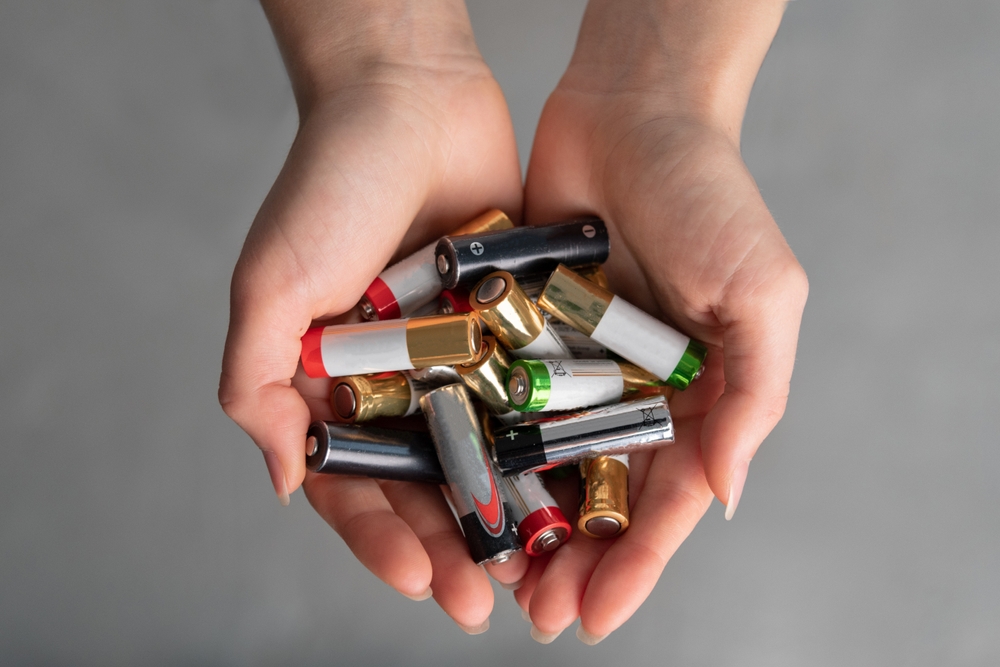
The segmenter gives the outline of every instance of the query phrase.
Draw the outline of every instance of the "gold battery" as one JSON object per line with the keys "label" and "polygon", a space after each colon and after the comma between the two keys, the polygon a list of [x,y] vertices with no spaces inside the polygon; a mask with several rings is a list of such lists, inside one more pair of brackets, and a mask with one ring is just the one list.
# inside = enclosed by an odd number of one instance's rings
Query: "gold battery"
{"label": "gold battery", "polygon": [[506,214],[498,209],[492,209],[464,224],[452,233],[452,235],[462,235],[477,234],[508,229],[514,227],[513,223]]}
{"label": "gold battery", "polygon": [[593,265],[576,269],[576,273],[580,276],[607,290],[610,289],[607,277],[601,265]]}
{"label": "gold battery", "polygon": [[627,362],[617,362],[622,374],[623,384],[622,401],[637,400],[655,395],[662,395],[668,399],[672,397],[674,389],[656,376],[642,368]]}
{"label": "gold battery", "polygon": [[498,271],[485,276],[471,291],[470,304],[483,320],[497,339],[506,347],[513,350],[522,348],[534,341],[545,328],[545,320],[543,315],[518,284],[510,272]]}
{"label": "gold battery", "polygon": [[508,403],[506,388],[506,377],[512,360],[492,336],[483,336],[479,355],[474,361],[456,366],[455,369],[466,386],[472,390],[494,415],[506,414],[514,409]]}
{"label": "gold battery", "polygon": [[588,536],[598,538],[609,538],[622,534],[629,526],[628,465],[610,456],[600,456],[581,461],[580,469],[583,482],[578,523],[578,529]]}
{"label": "gold battery", "polygon": [[606,289],[593,282],[582,277],[563,265],[559,265],[549,278],[538,300],[538,306],[587,335],[591,335],[604,315],[614,295]]}
{"label": "gold battery", "polygon": [[399,371],[374,375],[362,375],[333,378],[330,401],[336,421],[347,423],[364,422],[380,417],[398,417],[406,415],[411,405],[411,393],[410,384],[405,375]]}
{"label": "gold battery", "polygon": [[477,358],[482,344],[482,327],[477,313],[468,313],[410,318],[406,324],[406,341],[409,358],[414,368],[423,368],[431,366],[461,364],[471,362]]}

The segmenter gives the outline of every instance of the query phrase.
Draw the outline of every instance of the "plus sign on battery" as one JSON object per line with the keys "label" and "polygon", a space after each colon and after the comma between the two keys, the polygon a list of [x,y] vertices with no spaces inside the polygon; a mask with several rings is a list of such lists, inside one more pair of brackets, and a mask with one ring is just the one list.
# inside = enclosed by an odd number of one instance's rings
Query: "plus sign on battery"
{"label": "plus sign on battery", "polygon": [[476,241],[470,245],[470,249],[473,254],[478,256],[483,254],[484,250],[484,246],[480,242]]}

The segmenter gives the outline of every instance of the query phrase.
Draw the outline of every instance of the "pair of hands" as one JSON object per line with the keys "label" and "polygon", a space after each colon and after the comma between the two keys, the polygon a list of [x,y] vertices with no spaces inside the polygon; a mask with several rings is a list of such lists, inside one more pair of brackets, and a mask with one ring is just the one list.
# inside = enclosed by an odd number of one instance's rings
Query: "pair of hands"
{"label": "pair of hands", "polygon": [[[576,534],[554,554],[532,560],[523,554],[489,571],[531,616],[533,637],[546,643],[580,617],[580,639],[593,644],[624,623],[648,596],[665,565],[716,497],[735,512],[753,454],[784,412],[807,282],[739,156],[739,121],[765,45],[747,83],[722,104],[683,104],[689,85],[648,86],[646,59],[621,65],[643,76],[623,77],[611,54],[622,11],[596,1],[587,11],[575,58],[542,114],[523,188],[511,121],[501,91],[475,47],[463,8],[449,7],[422,41],[413,25],[401,50],[373,55],[346,36],[320,48],[303,48],[310,35],[279,1],[265,6],[288,64],[301,110],[300,128],[283,169],[253,224],[233,277],[231,320],[220,387],[220,403],[261,448],[275,489],[283,504],[301,483],[311,504],[374,574],[409,598],[434,600],[468,633],[485,631],[494,600],[486,573],[470,560],[464,539],[439,489],[417,484],[309,474],[304,469],[304,434],[312,419],[330,419],[329,380],[308,379],[298,365],[301,336],[311,324],[348,312],[381,269],[491,207],[535,225],[593,212],[607,222],[613,251],[605,268],[614,292],[710,346],[705,375],[670,402],[677,433],[676,444],[630,458],[631,527],[622,537],[605,542]],[[347,63],[320,86],[315,63]],[[762,11],[759,18],[774,35],[781,10]]]}

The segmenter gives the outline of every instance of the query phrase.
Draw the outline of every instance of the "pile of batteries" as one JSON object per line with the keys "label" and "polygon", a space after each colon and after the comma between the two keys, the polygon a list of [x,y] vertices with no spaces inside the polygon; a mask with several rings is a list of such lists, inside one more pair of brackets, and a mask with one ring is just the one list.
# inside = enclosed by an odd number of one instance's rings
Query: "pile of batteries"
{"label": "pile of batteries", "polygon": [[[502,212],[493,210],[385,270],[367,290],[359,306],[367,322],[311,328],[302,339],[302,364],[310,377],[332,377],[330,404],[340,423],[314,422],[307,435],[307,467],[313,471],[445,484],[475,562],[502,562],[522,546],[530,556],[553,550],[567,540],[573,530],[537,473],[566,464],[579,465],[582,485],[578,530],[594,538],[618,535],[628,527],[628,452],[673,442],[673,426],[666,399],[674,388],[683,390],[702,370],[706,348],[609,292],[601,266],[610,253],[608,231],[600,219],[588,218],[542,227],[515,227]],[[430,433],[357,425],[376,418],[406,416],[422,410]]]}

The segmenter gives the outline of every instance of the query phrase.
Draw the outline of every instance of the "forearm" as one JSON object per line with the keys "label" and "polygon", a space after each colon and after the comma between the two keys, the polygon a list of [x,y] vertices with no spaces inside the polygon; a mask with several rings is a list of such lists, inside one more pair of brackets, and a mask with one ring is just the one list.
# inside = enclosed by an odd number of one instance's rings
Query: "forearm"
{"label": "forearm", "polygon": [[394,73],[407,67],[454,67],[465,62],[472,64],[480,61],[464,0],[349,0],[338,2],[326,0],[260,0],[274,34],[287,68],[300,109],[354,82],[385,76],[390,80]]}
{"label": "forearm", "polygon": [[724,130],[738,141],[740,126],[754,80],[777,30],[786,4],[785,0],[591,0],[585,13],[575,53],[561,87],[586,92],[636,94],[653,102],[662,112],[681,115]]}

